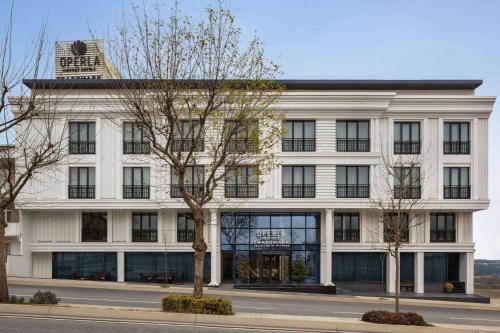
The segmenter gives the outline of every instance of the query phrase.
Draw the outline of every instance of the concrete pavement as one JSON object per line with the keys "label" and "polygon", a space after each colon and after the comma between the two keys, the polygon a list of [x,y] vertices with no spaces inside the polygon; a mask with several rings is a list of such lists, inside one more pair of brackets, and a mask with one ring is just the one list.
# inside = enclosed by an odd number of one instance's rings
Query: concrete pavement
{"label": "concrete pavement", "polygon": [[[238,295],[239,296],[224,296],[231,299],[236,314],[246,314],[250,313],[299,316],[315,317],[319,316],[328,318],[333,317],[359,320],[364,312],[371,310],[393,310],[393,302],[387,305],[383,302],[376,304],[372,302],[366,304],[363,300],[345,302],[330,299],[324,300],[320,298],[310,298],[309,295],[300,301],[281,298],[250,297]],[[28,298],[39,289],[54,291],[61,300],[61,304],[69,304],[73,303],[102,306],[111,306],[159,309],[161,297],[167,293],[171,293],[170,288],[163,289],[161,293],[141,290],[91,289],[92,288],[32,286],[22,285],[10,285],[10,293]],[[500,318],[498,312],[466,309],[454,309],[420,306],[402,305],[402,311],[408,311],[420,313],[428,322],[461,325],[479,325],[495,327],[500,331]]]}
{"label": "concrete pavement", "polygon": [[165,313],[155,309],[119,308],[121,307],[70,305],[44,306],[0,304],[0,323],[3,319],[22,318],[27,319],[44,318],[48,320],[84,320],[103,321],[111,323],[125,323],[132,324],[136,323],[157,324],[182,325],[188,327],[199,327],[238,328],[242,329],[247,328],[259,330],[280,330],[285,331],[294,330],[312,332],[316,331],[327,332],[378,332],[433,333],[437,332],[444,333],[483,333],[498,332],[497,328],[475,326],[439,325],[435,327],[413,327],[394,325],[385,325],[364,323],[359,320],[342,318],[278,315],[248,313],[229,316],[201,315],[173,313]]}

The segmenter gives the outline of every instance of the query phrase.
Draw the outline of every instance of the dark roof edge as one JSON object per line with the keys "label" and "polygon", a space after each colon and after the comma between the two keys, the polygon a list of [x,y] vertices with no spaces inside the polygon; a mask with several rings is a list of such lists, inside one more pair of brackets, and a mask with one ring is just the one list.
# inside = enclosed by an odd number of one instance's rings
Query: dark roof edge
{"label": "dark roof edge", "polygon": [[[288,90],[403,90],[438,90],[475,89],[480,86],[483,82],[482,80],[276,80],[274,81],[282,85]],[[26,79],[22,81],[27,87],[32,88],[36,86],[43,88],[54,89],[108,89],[123,85],[131,87],[144,82],[144,80],[102,79]],[[202,81],[194,81],[199,83]]]}

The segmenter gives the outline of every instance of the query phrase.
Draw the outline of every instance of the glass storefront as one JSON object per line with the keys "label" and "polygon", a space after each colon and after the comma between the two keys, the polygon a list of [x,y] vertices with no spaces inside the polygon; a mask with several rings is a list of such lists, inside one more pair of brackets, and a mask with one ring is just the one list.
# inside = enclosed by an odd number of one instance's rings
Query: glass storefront
{"label": "glass storefront", "polygon": [[54,252],[52,255],[52,277],[58,279],[79,279],[92,280],[113,281],[117,281],[117,257],[116,253],[104,253],[90,252],[86,253],[72,252]]}
{"label": "glass storefront", "polygon": [[[137,253],[135,252],[125,253],[125,281],[165,283],[165,279],[170,283],[185,283],[194,281],[194,254],[191,252],[181,252],[159,253],[145,252]],[[204,273],[204,281],[209,283],[210,277],[210,255],[208,252],[205,256],[203,269]]]}
{"label": "glass storefront", "polygon": [[221,244],[223,280],[231,280],[239,284],[286,284],[319,283],[320,275],[320,213],[221,213]]}

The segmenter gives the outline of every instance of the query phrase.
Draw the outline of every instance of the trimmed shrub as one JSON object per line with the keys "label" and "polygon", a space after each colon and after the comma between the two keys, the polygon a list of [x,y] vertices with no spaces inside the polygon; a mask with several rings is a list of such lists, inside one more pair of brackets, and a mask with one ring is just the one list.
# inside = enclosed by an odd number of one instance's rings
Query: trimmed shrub
{"label": "trimmed shrub", "polygon": [[22,297],[18,297],[15,295],[10,295],[8,302],[8,303],[17,304],[23,304],[25,301],[26,300]]}
{"label": "trimmed shrub", "polygon": [[186,296],[170,295],[162,298],[162,310],[166,312],[178,312],[182,313],[205,314],[228,315],[232,315],[232,304],[229,299],[221,298],[212,298],[210,297],[196,298],[192,296]]}
{"label": "trimmed shrub", "polygon": [[59,300],[56,296],[56,294],[52,292],[48,291],[43,292],[39,290],[31,297],[30,302],[29,300],[30,304],[58,304]]}
{"label": "trimmed shrub", "polygon": [[416,313],[408,312],[410,313],[398,313],[386,311],[369,311],[362,316],[362,321],[373,323],[383,324],[404,325],[425,326],[429,326],[429,324],[425,322],[422,316]]}

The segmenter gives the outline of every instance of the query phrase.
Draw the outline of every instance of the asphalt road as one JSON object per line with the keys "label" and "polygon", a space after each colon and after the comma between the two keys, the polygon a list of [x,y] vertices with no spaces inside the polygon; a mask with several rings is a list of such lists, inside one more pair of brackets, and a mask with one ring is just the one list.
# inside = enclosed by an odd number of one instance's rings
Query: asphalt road
{"label": "asphalt road", "polygon": [[[5,317],[0,315],[0,332],[17,333],[66,333],[70,332],[87,333],[163,333],[190,333],[194,332],[199,333],[241,333],[245,332],[260,333],[271,332],[268,330],[263,330],[222,327],[214,327],[200,326],[151,323],[137,323],[110,321],[105,321],[66,319],[40,318],[30,318],[13,316]],[[297,332],[294,331],[272,330],[272,332],[278,333]]]}
{"label": "asphalt road", "polygon": [[[299,315],[353,318],[360,318],[364,312],[371,310],[393,310],[393,306],[386,304],[373,304],[358,302],[323,301],[272,299],[234,296],[230,296],[235,312]],[[61,303],[107,305],[154,308],[160,306],[161,293],[154,292],[96,289],[59,287],[43,287],[42,290],[51,290],[61,299]],[[436,308],[430,307],[408,306],[402,305],[400,311],[411,312],[416,312],[422,315],[427,322],[434,323],[440,323],[464,325],[475,325],[500,327],[500,312],[490,311],[459,309]],[[40,288],[31,286],[9,285],[10,294],[28,298]]]}

